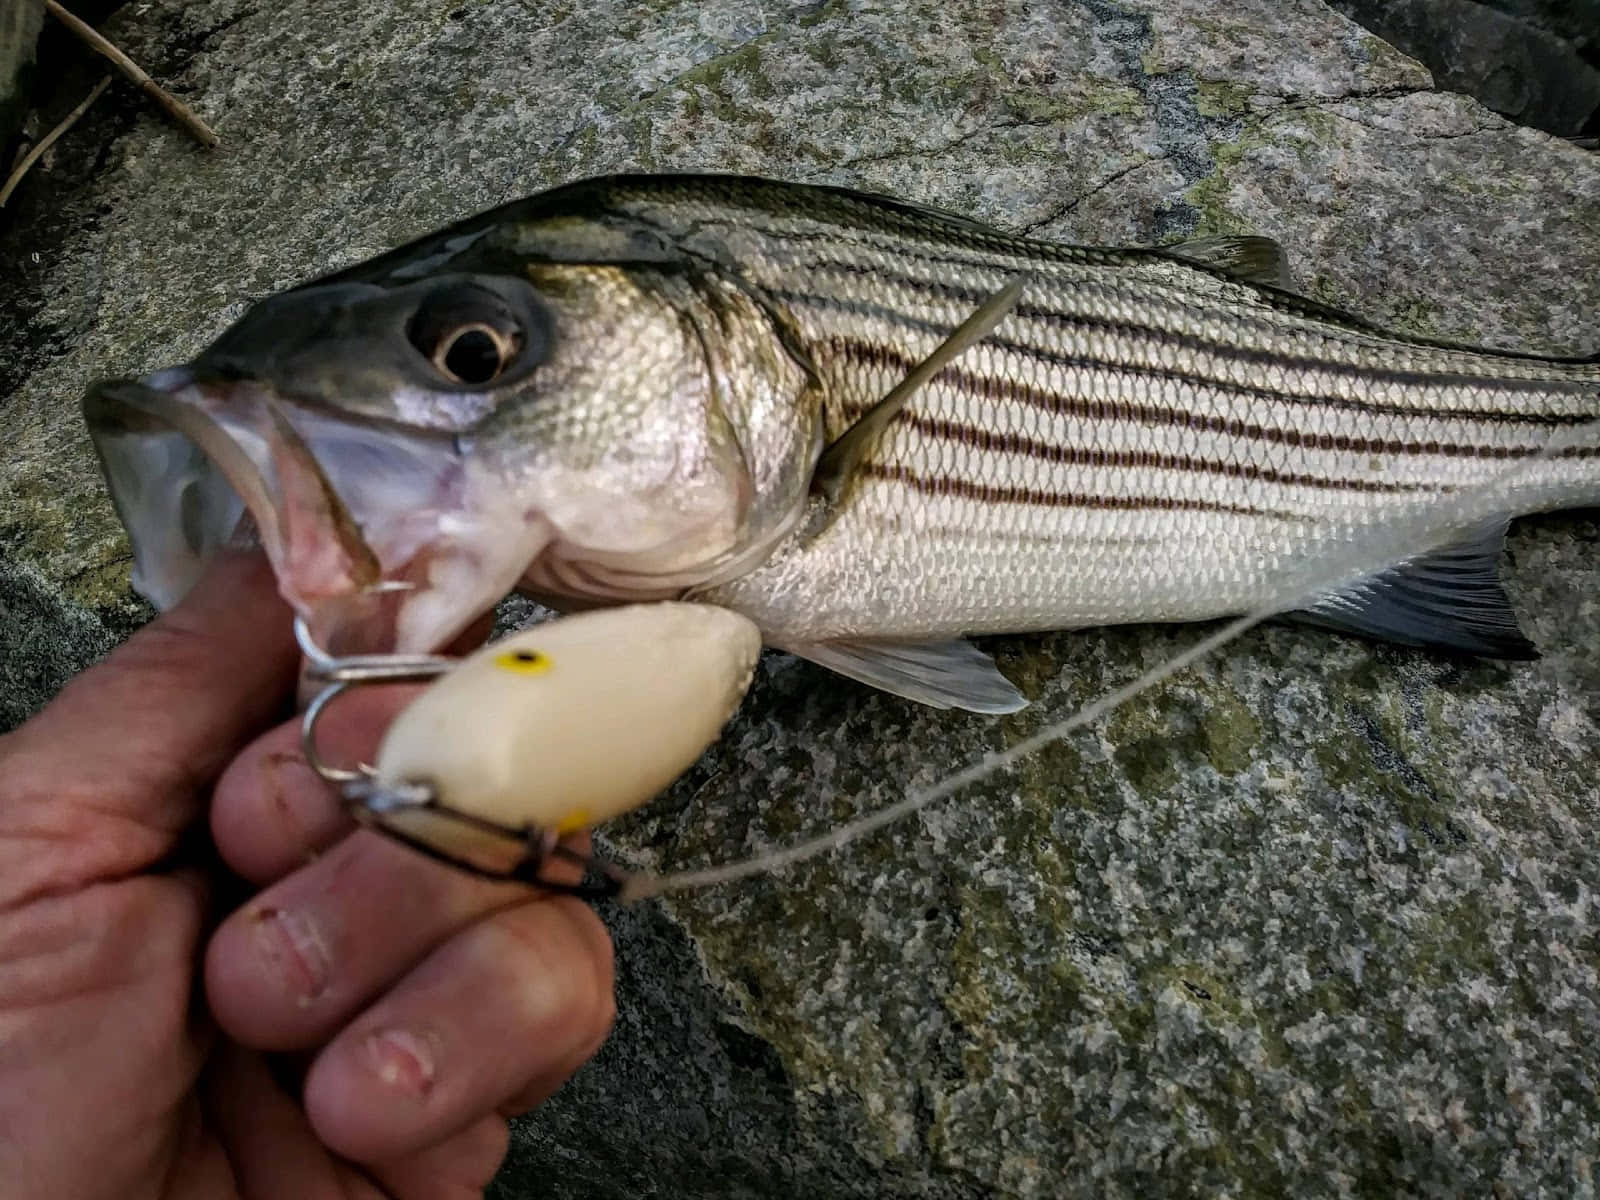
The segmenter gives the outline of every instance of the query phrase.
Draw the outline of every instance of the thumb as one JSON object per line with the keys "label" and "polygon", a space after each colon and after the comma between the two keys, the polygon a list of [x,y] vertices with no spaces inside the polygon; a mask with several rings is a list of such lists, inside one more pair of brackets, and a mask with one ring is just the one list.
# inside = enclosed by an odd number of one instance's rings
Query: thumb
{"label": "thumb", "polygon": [[[53,885],[70,885],[141,869],[167,852],[177,835],[197,818],[206,790],[240,746],[282,711],[291,695],[297,655],[290,612],[278,597],[270,568],[260,553],[222,554],[179,605],[146,626],[99,664],[76,677],[37,717],[0,740],[0,841],[18,840],[46,853]],[[5,853],[5,871],[26,866]]]}

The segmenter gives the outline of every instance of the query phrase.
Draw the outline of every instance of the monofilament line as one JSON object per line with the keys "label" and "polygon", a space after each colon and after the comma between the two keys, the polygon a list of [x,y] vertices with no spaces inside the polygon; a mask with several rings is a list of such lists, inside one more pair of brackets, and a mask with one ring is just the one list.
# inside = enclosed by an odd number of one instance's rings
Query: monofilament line
{"label": "monofilament line", "polygon": [[721,866],[662,875],[636,873],[625,882],[618,898],[627,902],[667,893],[708,887],[774,872],[839,848],[1013,766],[1037,750],[1088,725],[1271,618],[1449,544],[1486,520],[1516,509],[1510,497],[1527,475],[1546,460],[1593,441],[1600,432],[1600,421],[1592,421],[1552,436],[1538,451],[1480,484],[1443,490],[1439,497],[1377,521],[1367,512],[1354,509],[1343,524],[1350,543],[1344,552],[1289,564],[1268,602],[1233,620],[1120,687],[1098,697],[1062,721],[1052,723],[1005,750],[988,753],[974,763],[924,789],[917,790],[882,809],[819,836],[776,851]]}

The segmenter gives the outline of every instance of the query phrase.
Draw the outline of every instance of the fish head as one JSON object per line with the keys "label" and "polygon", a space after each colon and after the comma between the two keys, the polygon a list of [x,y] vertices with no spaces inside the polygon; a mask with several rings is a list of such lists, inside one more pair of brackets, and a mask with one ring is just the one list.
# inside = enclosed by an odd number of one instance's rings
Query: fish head
{"label": "fish head", "polygon": [[557,325],[585,331],[557,345],[544,372],[545,390],[499,408],[471,436],[477,455],[549,524],[551,543],[525,576],[525,585],[547,598],[605,602],[674,597],[717,580],[766,554],[799,513],[815,448],[815,407],[802,402],[807,375],[781,344],[762,308],[734,283],[688,272],[598,265],[534,267],[529,273],[557,314]]}
{"label": "fish head", "polygon": [[516,269],[427,274],[419,278],[338,279],[261,300],[192,362],[141,378],[102,381],[84,399],[85,415],[118,511],[134,545],[133,587],[162,609],[181,599],[215,551],[242,536],[259,540],[274,564],[280,591],[320,644],[336,653],[430,650],[442,645],[513,589],[534,562],[559,545],[572,561],[659,575],[737,544],[754,488],[738,438],[722,412],[703,344],[669,287],[640,283],[616,268]]}

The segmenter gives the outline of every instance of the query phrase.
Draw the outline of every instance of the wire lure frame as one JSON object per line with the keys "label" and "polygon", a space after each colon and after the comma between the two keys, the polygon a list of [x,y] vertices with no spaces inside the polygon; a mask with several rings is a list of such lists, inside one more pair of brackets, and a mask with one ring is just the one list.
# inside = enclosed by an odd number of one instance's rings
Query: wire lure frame
{"label": "wire lure frame", "polygon": [[[300,743],[303,757],[312,770],[335,789],[356,821],[442,863],[487,879],[523,882],[546,890],[593,900],[617,897],[629,876],[622,868],[564,846],[557,831],[528,826],[516,827],[493,821],[450,805],[433,784],[421,780],[381,783],[376,770],[365,762],[353,768],[333,765],[324,758],[317,745],[317,725],[334,701],[353,688],[378,684],[435,680],[456,668],[459,660],[445,656],[385,654],[333,656],[316,644],[303,618],[296,617],[293,632],[306,661],[308,680],[325,683],[302,716]],[[396,819],[421,815],[454,823],[465,833],[500,839],[507,843],[509,866],[489,866],[455,854],[399,826]],[[543,872],[554,861],[576,864],[584,869],[584,877],[576,884],[547,878]]]}

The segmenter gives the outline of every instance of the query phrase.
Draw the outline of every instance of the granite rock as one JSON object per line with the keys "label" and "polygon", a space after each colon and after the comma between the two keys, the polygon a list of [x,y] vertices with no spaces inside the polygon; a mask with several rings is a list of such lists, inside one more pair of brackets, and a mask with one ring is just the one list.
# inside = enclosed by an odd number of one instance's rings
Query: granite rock
{"label": "granite rock", "polygon": [[[610,914],[621,957],[618,1036],[569,1088],[517,1127],[501,1197],[1592,1195],[1600,1122],[1600,862],[1596,856],[1600,635],[1595,520],[1567,514],[1519,523],[1508,550],[1508,585],[1543,658],[1527,665],[1468,664],[1297,629],[1263,629],[1079,736],[908,823],[776,878]],[[45,631],[50,658],[7,677],[17,715],[141,615],[126,586],[126,552],[75,412],[86,381],[185,358],[256,298],[487,205],[587,172],[710,167],[871,186],[1049,237],[1113,243],[1243,230],[1283,239],[1302,289],[1412,330],[1547,350],[1593,349],[1600,301],[1600,160],[1435,89],[1424,68],[1314,0],[1087,0],[1064,4],[742,0],[564,3],[149,0],[115,19],[116,37],[175,84],[227,140],[223,152],[203,156],[158,117],[109,102],[77,128],[0,240],[0,267],[21,285],[0,296],[0,537],[7,611]],[[1193,630],[1130,628],[988,642],[1035,706],[999,721],[922,710],[773,655],[729,733],[671,793],[607,835],[617,853],[658,867],[727,859],[817,832],[1011,742],[1189,642]]]}
{"label": "granite rock", "polygon": [[1600,130],[1600,17],[1600,2],[1563,5],[1507,0],[1487,4],[1472,0],[1333,0],[1333,6],[1429,66],[1440,87],[1470,94],[1492,109],[1517,121],[1567,136]]}
{"label": "granite rock", "polygon": [[27,109],[37,42],[43,24],[44,10],[43,0],[0,0],[0,180],[10,172],[10,160],[5,154],[21,126]]}
{"label": "granite rock", "polygon": [[1494,7],[1549,31],[1571,43],[1592,62],[1600,60],[1600,0],[1493,0]]}

